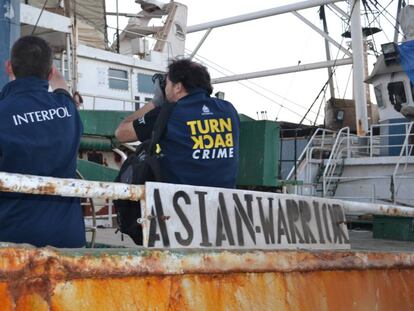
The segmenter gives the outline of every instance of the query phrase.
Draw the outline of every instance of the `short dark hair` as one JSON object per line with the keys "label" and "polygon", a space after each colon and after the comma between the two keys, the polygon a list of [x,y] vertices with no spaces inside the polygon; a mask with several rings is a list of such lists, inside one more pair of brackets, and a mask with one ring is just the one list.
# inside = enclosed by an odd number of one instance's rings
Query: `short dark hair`
{"label": "short dark hair", "polygon": [[47,80],[52,66],[52,50],[48,43],[44,39],[34,36],[23,36],[16,41],[13,46],[11,52],[11,65],[16,78],[22,78],[32,76],[42,79]]}
{"label": "short dark hair", "polygon": [[211,83],[210,75],[206,67],[189,59],[180,59],[178,60],[174,60],[168,67],[168,77],[172,83],[176,83],[181,82],[188,93],[195,88],[201,88],[207,91],[210,96],[213,90]]}

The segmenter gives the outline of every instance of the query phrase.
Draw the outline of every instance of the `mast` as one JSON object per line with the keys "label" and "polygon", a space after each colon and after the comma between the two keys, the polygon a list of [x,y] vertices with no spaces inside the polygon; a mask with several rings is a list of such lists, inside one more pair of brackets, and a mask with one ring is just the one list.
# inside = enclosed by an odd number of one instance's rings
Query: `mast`
{"label": "mast", "polygon": [[401,11],[402,1],[403,0],[399,0],[398,3],[396,19],[395,26],[394,36],[394,40],[392,40],[396,43],[398,42],[399,32],[400,23],[399,22],[399,16]]}
{"label": "mast", "polygon": [[4,67],[5,61],[9,59],[10,51],[13,44],[20,36],[20,0],[0,0],[0,36],[1,40],[0,49],[0,89],[7,83],[10,81]]}
{"label": "mast", "polygon": [[[66,53],[68,65],[69,81],[69,85],[70,91],[75,92],[77,89],[77,56],[76,58],[77,50],[77,39],[78,41],[76,14],[76,1],[70,0],[65,0],[64,2],[65,16],[70,18],[72,27],[71,28],[71,34],[67,34]],[[62,66],[62,68],[62,74],[64,71]]]}
{"label": "mast", "polygon": [[352,40],[353,62],[353,81],[355,104],[356,122],[357,134],[360,136],[365,136],[368,131],[367,104],[364,83],[364,58],[363,43],[361,22],[360,15],[360,0],[351,0],[350,2],[352,14],[351,15],[351,36]]}
{"label": "mast", "polygon": [[[335,98],[335,91],[333,81],[333,75],[331,67],[328,67],[328,71],[329,85],[331,98]],[[328,35],[329,33],[326,19],[325,8],[326,7],[322,6],[320,8],[320,16],[322,20],[323,24],[323,28],[324,32]],[[326,38],[325,41],[325,45],[326,55],[327,61],[331,61],[331,56],[330,51],[329,42]]]}

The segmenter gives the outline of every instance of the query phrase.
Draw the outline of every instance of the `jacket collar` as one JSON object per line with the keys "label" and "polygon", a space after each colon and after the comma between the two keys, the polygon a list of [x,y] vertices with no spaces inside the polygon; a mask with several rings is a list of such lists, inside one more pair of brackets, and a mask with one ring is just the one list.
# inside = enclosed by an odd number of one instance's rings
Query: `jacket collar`
{"label": "jacket collar", "polygon": [[209,97],[207,92],[205,89],[199,88],[194,88],[185,96],[179,99],[177,102],[180,102],[185,101],[190,98],[194,96],[195,96],[198,98],[205,98]]}
{"label": "jacket collar", "polygon": [[22,92],[39,91],[48,91],[49,83],[47,80],[43,80],[35,77],[28,77],[24,78],[19,78],[6,84],[3,88],[0,94],[0,100],[10,95]]}

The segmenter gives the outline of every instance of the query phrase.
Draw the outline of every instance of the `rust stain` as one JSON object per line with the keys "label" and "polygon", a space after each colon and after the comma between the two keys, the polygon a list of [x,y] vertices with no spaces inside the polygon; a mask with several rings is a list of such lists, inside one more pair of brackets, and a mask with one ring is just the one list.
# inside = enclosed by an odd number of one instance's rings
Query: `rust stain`
{"label": "rust stain", "polygon": [[360,119],[358,119],[357,126],[357,132],[358,136],[365,136],[366,134],[364,130],[363,131],[362,120]]}
{"label": "rust stain", "polygon": [[350,310],[406,310],[414,305],[414,253],[382,253],[339,251],[255,251],[231,252],[227,251],[199,252],[148,250],[117,250],[116,253],[80,250],[68,254],[50,249],[22,248],[2,248],[0,252],[0,310],[7,310],[200,310]]}
{"label": "rust stain", "polygon": [[402,211],[398,208],[396,207],[384,206],[380,205],[379,207],[380,215],[394,216],[409,217],[413,217],[411,211]]}
{"label": "rust stain", "polygon": [[56,187],[55,185],[51,183],[47,183],[47,184],[43,186],[39,186],[39,187],[33,189],[33,193],[40,194],[50,194],[52,195],[56,193]]}
{"label": "rust stain", "polygon": [[0,184],[0,191],[11,192],[17,192],[33,194],[42,194],[70,196],[75,195],[81,197],[104,197],[118,199],[129,199],[137,201],[142,198],[143,186],[131,185],[127,185],[116,183],[109,183],[90,181],[84,181],[72,179],[62,179],[50,177],[15,174],[0,172],[1,177]]}
{"label": "rust stain", "polygon": [[183,275],[130,277],[126,278],[74,280],[58,284],[52,296],[51,310],[126,310],[177,310],[181,311],[192,310],[231,310],[339,310],[408,310],[414,305],[414,295],[410,294],[414,287],[414,271],[395,270],[369,270],[297,272],[285,273],[278,272],[256,273],[235,273],[224,275],[187,274]]}
{"label": "rust stain", "polygon": [[19,298],[16,302],[16,306],[14,310],[19,311],[48,311],[50,310],[49,305],[49,303],[43,299],[42,298],[42,297],[35,293],[29,293],[31,294],[21,295]]}
{"label": "rust stain", "polygon": [[13,300],[10,296],[8,292],[8,286],[7,282],[1,282],[0,285],[0,300],[1,310],[4,311],[12,311],[13,309],[13,303],[12,305]]}

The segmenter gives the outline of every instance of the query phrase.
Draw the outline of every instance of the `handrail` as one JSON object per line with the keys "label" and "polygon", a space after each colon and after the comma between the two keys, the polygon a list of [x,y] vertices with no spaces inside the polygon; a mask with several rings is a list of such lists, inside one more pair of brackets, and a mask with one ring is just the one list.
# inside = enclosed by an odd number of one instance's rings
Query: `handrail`
{"label": "handrail", "polygon": [[0,172],[0,191],[7,192],[16,192],[36,194],[41,194],[65,196],[72,197],[95,198],[122,199],[138,201],[144,198],[145,194],[143,185],[133,185],[111,182],[106,182],[88,181],[76,179],[28,175]]}
{"label": "handrail", "polygon": [[[25,193],[32,194],[43,194],[70,197],[88,197],[137,200],[145,200],[145,185],[132,185],[117,183],[109,183],[70,179],[8,173],[0,172],[0,191]],[[339,204],[343,205],[346,214],[352,214],[356,212],[367,214],[390,215],[395,216],[414,217],[414,209],[410,207],[380,204],[373,204],[358,202],[334,200],[334,199],[324,201],[334,204]],[[288,198],[285,194],[272,194],[283,199]],[[231,189],[223,189],[223,191],[234,191]],[[297,195],[291,198],[298,199]]]}
{"label": "handrail", "polygon": [[[81,97],[87,98],[91,98],[92,100],[92,105],[93,109],[91,110],[97,110],[95,109],[96,105],[96,99],[99,99],[108,100],[121,102],[119,104],[122,102],[123,107],[122,111],[126,111],[125,107],[125,103],[133,104],[137,103],[142,104],[148,103],[145,101],[128,98],[122,98],[110,96],[98,95],[91,94],[87,93],[83,93]],[[84,104],[82,104],[80,109],[84,111],[85,101]]]}
{"label": "handrail", "polygon": [[304,158],[305,154],[306,155],[309,148],[312,144],[319,132],[326,133],[324,132],[337,133],[334,131],[330,130],[321,128],[317,128],[316,130],[307,144],[300,155],[297,159],[294,166],[288,174],[286,179],[289,180],[291,179],[293,174],[294,174],[295,169],[295,165],[297,167]]}
{"label": "handrail", "polygon": [[331,152],[330,156],[328,159],[327,164],[325,167],[323,175],[323,195],[325,198],[327,190],[326,180],[325,180],[330,167],[334,156],[339,148],[338,144],[341,138],[341,143],[342,141],[341,136],[346,130],[347,137],[346,135],[348,150],[349,148],[349,140],[350,128],[348,127],[344,127],[339,131]]}
{"label": "handrail", "polygon": [[[408,150],[409,142],[409,137],[411,136],[411,132],[413,124],[413,122],[410,122],[408,127],[408,129],[406,125],[406,132],[404,142],[401,148],[400,154],[392,175],[392,188],[391,186],[392,192],[392,200],[395,205],[396,197],[396,190],[395,192],[396,186],[396,181],[397,173],[403,157],[404,152],[406,153],[405,157],[408,158],[409,154]],[[410,151],[412,148],[411,146]]]}

